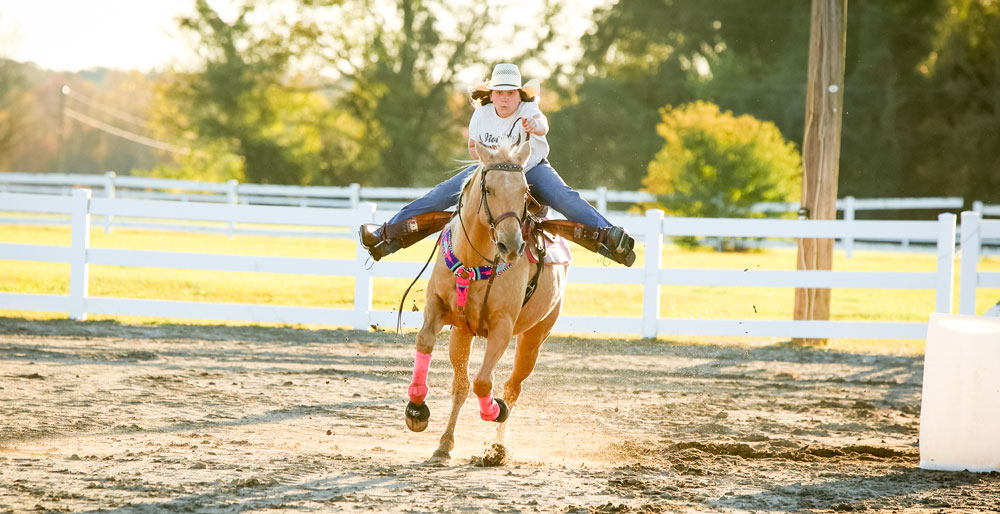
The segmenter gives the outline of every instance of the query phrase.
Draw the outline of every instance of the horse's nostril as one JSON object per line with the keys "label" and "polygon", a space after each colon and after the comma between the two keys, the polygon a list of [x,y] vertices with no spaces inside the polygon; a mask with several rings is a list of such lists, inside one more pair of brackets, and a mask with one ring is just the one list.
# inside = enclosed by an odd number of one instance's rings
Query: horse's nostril
{"label": "horse's nostril", "polygon": [[503,254],[507,254],[507,248],[505,244],[501,242],[497,242],[497,246],[499,253]]}

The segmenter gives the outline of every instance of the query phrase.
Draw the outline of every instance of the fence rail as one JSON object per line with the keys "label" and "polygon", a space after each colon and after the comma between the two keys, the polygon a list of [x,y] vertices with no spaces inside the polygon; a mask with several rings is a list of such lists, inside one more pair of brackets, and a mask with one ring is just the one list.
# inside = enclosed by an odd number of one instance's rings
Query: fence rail
{"label": "fence rail", "polygon": [[[255,204],[312,207],[356,207],[363,202],[375,202],[382,208],[393,210],[427,192],[430,188],[388,187],[363,187],[356,183],[341,187],[323,186],[298,186],[240,183],[234,180],[223,183],[141,177],[120,176],[110,171],[103,175],[91,174],[54,174],[11,172],[0,172],[0,192],[39,194],[70,194],[75,187],[101,188],[105,198],[124,198]],[[845,219],[853,219],[856,211],[891,210],[961,210],[966,202],[960,197],[895,198],[873,198],[859,199],[849,196],[837,201],[837,209],[845,213]],[[577,190],[584,199],[594,204],[601,213],[608,213],[608,203],[632,205],[656,201],[656,195],[642,191],[620,191],[598,188]],[[752,212],[786,213],[799,211],[799,203],[766,202],[753,206]],[[986,206],[981,202],[974,202],[974,210],[987,215],[1000,215],[1000,206]]]}
{"label": "fence rail", "polygon": [[978,266],[980,259],[984,239],[1000,239],[1000,220],[982,220],[981,213],[968,211],[962,213],[961,259],[959,305],[959,313],[975,315],[977,292],[977,288],[1000,288],[1000,272],[988,272],[978,271]]}
{"label": "fence rail", "polygon": [[[376,202],[378,211],[377,220],[384,221],[407,202],[425,194],[430,188],[363,187],[354,183],[344,187],[242,184],[234,180],[222,183],[126,176],[120,177],[109,171],[103,175],[85,174],[50,174],[7,172],[0,173],[0,192],[69,195],[77,187],[101,188],[103,198],[167,200],[201,203],[339,208],[355,208],[363,202]],[[849,196],[836,202],[844,220],[855,220],[859,211],[900,210],[961,210],[966,202],[960,197],[902,198],[875,198],[859,199]],[[234,234],[287,235],[285,231],[235,227],[231,220],[223,227],[179,225],[120,219],[110,216],[102,220],[105,232],[110,232],[115,227],[154,229],[158,228]],[[656,201],[656,196],[644,191],[617,191],[600,188],[579,190],[581,196],[605,215],[622,214],[608,209],[608,203],[632,205]],[[883,243],[899,243],[906,249],[911,242],[934,243],[933,239],[903,236],[890,231],[861,238],[866,242]],[[785,213],[798,211],[799,203],[771,203],[756,204],[751,211],[762,213]],[[354,237],[351,231],[295,232],[296,236],[337,237]],[[974,210],[985,215],[1000,215],[1000,206],[987,206],[980,202],[974,202]],[[18,222],[41,224],[69,223],[63,219],[14,219]],[[855,239],[848,237],[840,240],[848,258],[852,257]]]}
{"label": "fence rail", "polygon": [[[369,325],[393,326],[396,312],[373,310],[373,280],[377,277],[409,278],[417,275],[421,262],[380,262],[367,269],[364,250],[358,245],[355,259],[310,259],[286,257],[238,256],[139,250],[90,248],[91,215],[172,219],[350,228],[377,219],[374,203],[363,203],[355,209],[320,209],[289,207],[185,203],[145,200],[91,198],[90,190],[78,189],[70,197],[0,193],[0,211],[70,214],[73,240],[70,247],[0,243],[0,258],[71,263],[69,296],[0,293],[0,309],[66,312],[73,319],[85,319],[88,313],[240,321],[338,325],[366,329]],[[612,221],[624,226],[646,245],[645,265],[640,268],[575,267],[569,276],[574,283],[642,284],[642,317],[560,316],[555,331],[643,335],[700,335],[774,337],[924,338],[925,322],[798,321],[745,319],[676,319],[659,317],[661,286],[694,285],[740,287],[785,287],[929,289],[936,291],[935,312],[952,312],[956,215],[944,213],[935,221],[827,221],[760,219],[705,219],[671,218],[666,223],[662,211],[650,210],[643,216],[612,216]],[[661,268],[664,236],[724,236],[797,238],[852,238],[873,236],[887,232],[937,240],[938,266],[934,272],[850,272],[793,270],[755,271]],[[354,277],[354,308],[345,309],[89,297],[88,274],[90,264],[231,271],[310,274]],[[403,312],[403,325],[414,329],[422,323],[421,313]]]}

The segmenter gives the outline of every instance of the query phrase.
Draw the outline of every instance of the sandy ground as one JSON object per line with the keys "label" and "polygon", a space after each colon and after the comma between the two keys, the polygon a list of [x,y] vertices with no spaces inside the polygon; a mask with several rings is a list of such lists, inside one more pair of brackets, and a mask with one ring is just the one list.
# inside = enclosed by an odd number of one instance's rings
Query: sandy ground
{"label": "sandy ground", "polygon": [[[402,416],[413,353],[413,334],[394,344],[392,334],[331,330],[180,326],[143,327],[110,323],[32,322],[0,317],[0,512],[243,512],[247,511],[534,512],[976,512],[1000,510],[1000,475],[920,471],[917,445],[922,358],[841,354],[776,345],[756,348],[673,344],[665,341],[549,339],[510,420],[506,440],[512,461],[496,468],[477,465],[496,435],[495,425],[479,420],[475,400],[469,399],[460,419],[451,466],[429,467],[422,464],[436,448],[450,404],[451,371],[445,339],[439,340],[429,380],[431,427],[419,435],[406,430]],[[497,393],[511,366],[510,350],[497,372]],[[483,344],[475,344],[472,363],[477,368]]]}

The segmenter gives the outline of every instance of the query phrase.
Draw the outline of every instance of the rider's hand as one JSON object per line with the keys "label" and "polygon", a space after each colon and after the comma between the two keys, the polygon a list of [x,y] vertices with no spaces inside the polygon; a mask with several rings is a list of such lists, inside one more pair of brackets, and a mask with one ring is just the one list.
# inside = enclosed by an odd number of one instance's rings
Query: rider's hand
{"label": "rider's hand", "polygon": [[525,132],[529,134],[543,134],[539,127],[537,123],[532,119],[526,118],[522,118],[522,122]]}

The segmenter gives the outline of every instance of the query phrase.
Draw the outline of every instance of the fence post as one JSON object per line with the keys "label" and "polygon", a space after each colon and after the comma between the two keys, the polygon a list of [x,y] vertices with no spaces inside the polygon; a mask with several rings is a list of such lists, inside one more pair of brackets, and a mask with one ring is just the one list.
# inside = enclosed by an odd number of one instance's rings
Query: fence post
{"label": "fence post", "polygon": [[89,273],[89,265],[87,261],[87,255],[90,239],[90,218],[89,207],[91,196],[91,189],[75,189],[72,195],[71,234],[72,245],[70,279],[70,302],[68,315],[72,320],[86,321],[86,300],[88,295]]}
{"label": "fence post", "polygon": [[597,210],[603,215],[607,215],[607,188],[603,186],[599,186],[596,190],[597,196]]}
{"label": "fence post", "polygon": [[351,183],[349,186],[349,206],[352,208],[357,208],[360,203],[360,184],[356,183]]}
{"label": "fence post", "polygon": [[941,213],[938,217],[938,228],[937,251],[938,255],[937,272],[936,305],[935,312],[952,314],[953,307],[954,285],[954,274],[956,223],[957,216],[952,213]]}
{"label": "fence post", "polygon": [[[844,215],[844,220],[848,222],[853,222],[855,219],[855,197],[851,196],[847,196],[845,199]],[[846,256],[849,260],[852,256],[854,238],[853,235],[853,224],[849,224],[852,229],[851,234],[843,240]]]}
{"label": "fence post", "polygon": [[[116,188],[115,183],[116,173],[113,171],[107,171],[105,174],[104,186],[106,198],[112,200],[116,198]],[[113,215],[106,215],[105,220],[104,229],[105,233],[110,233],[112,230]]]}
{"label": "fence post", "polygon": [[[236,206],[238,203],[238,191],[237,193],[238,181],[235,179],[231,179],[227,181],[227,203],[232,206]],[[228,226],[227,234],[230,238],[234,237],[235,227],[235,221],[229,221]]]}
{"label": "fence post", "polygon": [[[354,328],[358,330],[367,330],[371,324],[370,313],[372,309],[373,289],[373,274],[370,269],[365,266],[370,257],[368,253],[361,244],[357,241],[354,306]],[[365,202],[356,206],[362,217],[369,223],[373,223],[375,219],[376,205],[370,202]]]}
{"label": "fence post", "polygon": [[[984,202],[978,200],[973,202],[972,206],[972,210],[977,213],[981,215],[983,214]],[[964,212],[963,214],[963,219],[964,217]]]}
{"label": "fence post", "polygon": [[658,320],[661,302],[660,287],[660,264],[662,260],[663,244],[663,225],[664,211],[653,209],[646,212],[645,221],[645,266],[643,300],[643,313],[642,336],[646,338],[656,338],[658,329]]}
{"label": "fence post", "polygon": [[977,270],[981,245],[979,225],[981,215],[977,212],[966,211],[961,213],[961,259],[959,305],[959,314],[975,315],[976,305],[976,294],[978,283]]}

